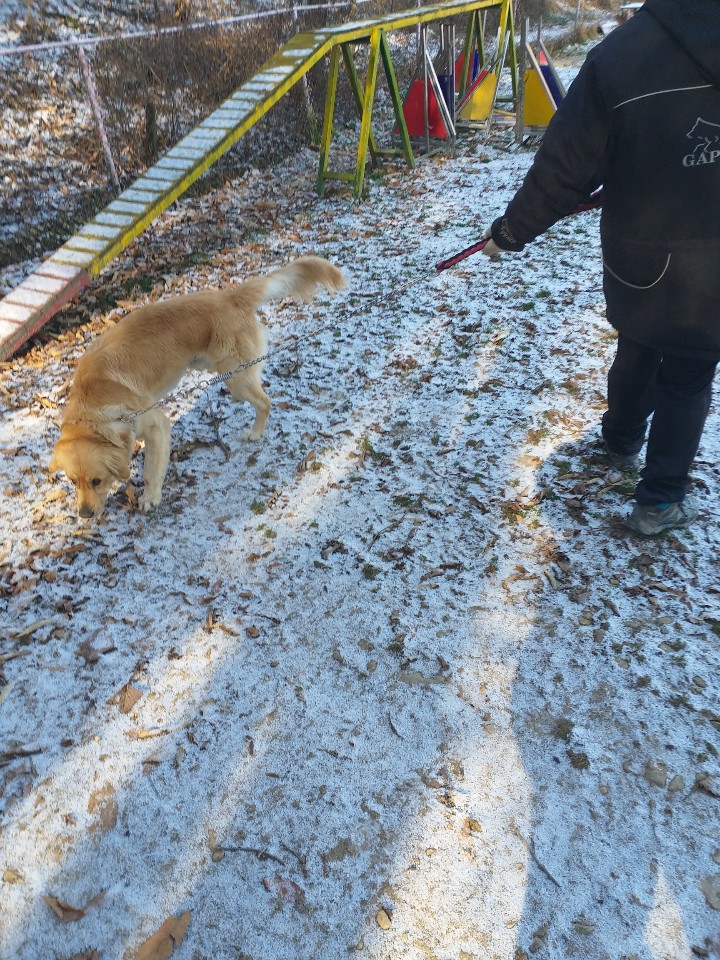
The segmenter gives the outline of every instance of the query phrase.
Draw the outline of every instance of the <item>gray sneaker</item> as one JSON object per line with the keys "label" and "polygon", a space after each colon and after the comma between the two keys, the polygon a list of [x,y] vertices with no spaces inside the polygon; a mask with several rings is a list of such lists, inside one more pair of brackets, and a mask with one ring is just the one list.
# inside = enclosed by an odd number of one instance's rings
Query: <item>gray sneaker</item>
{"label": "gray sneaker", "polygon": [[605,457],[612,467],[621,472],[632,473],[638,473],[640,466],[640,459],[639,454],[627,454],[612,452],[605,443],[604,450]]}
{"label": "gray sneaker", "polygon": [[693,521],[698,516],[698,509],[694,499],[687,496],[683,501],[677,503],[654,505],[636,504],[627,520],[627,525],[634,531],[645,536],[655,536],[672,529],[685,527]]}

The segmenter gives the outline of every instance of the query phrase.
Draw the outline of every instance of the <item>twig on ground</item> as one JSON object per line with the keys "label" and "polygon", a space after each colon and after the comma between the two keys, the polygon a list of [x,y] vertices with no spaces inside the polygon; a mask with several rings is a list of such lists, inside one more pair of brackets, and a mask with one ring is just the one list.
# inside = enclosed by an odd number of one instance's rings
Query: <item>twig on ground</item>
{"label": "twig on ground", "polygon": [[514,823],[512,823],[510,828],[511,832],[521,840],[527,849],[536,865],[545,876],[559,889],[561,889],[561,885],[551,874],[538,858],[535,851],[535,847],[533,842],[526,839]]}

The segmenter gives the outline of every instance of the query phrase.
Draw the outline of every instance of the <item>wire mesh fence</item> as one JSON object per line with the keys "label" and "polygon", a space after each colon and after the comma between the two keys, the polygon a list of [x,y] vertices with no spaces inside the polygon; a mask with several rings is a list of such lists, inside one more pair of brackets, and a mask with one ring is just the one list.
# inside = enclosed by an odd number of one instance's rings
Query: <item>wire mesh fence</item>
{"label": "wire mesh fence", "polygon": [[[29,22],[20,38],[20,51],[0,56],[2,73],[0,134],[5,160],[0,197],[0,268],[40,256],[56,247],[115,195],[192,129],[296,33],[360,19],[368,19],[409,7],[407,0],[368,0],[259,10],[256,3],[232,4],[232,17],[193,22],[192,0],[177,0],[170,8],[155,4],[150,22],[134,24],[132,35],[84,38],[81,45],[49,39],[46,31]],[[216,178],[270,165],[304,145],[316,143],[322,122],[328,63],[322,60],[204,176],[195,189],[204,189]],[[409,82],[415,58],[414,29],[391,37],[401,89]],[[335,124],[350,123],[357,114],[348,84],[339,84]],[[96,91],[116,178],[113,182],[87,86],[88,70]],[[358,68],[363,69],[363,49],[357,52]]]}
{"label": "wire mesh fence", "polygon": [[[42,0],[44,16],[26,17],[17,33],[14,51],[0,46],[0,142],[5,163],[0,181],[0,296],[14,284],[2,268],[36,260],[53,250],[200,122],[296,33],[380,16],[420,4],[420,0],[344,0],[334,2],[263,6],[256,0],[122,0]],[[328,64],[326,58],[313,67],[305,79],[289,91],[192,189],[201,191],[221,179],[273,164],[302,146],[317,143],[323,116]],[[388,35],[400,91],[408,90],[417,58],[416,29]],[[340,82],[335,109],[335,126],[354,123],[358,117],[349,84]],[[382,102],[386,88],[380,76],[374,125],[392,136],[393,118]],[[72,38],[64,41],[49,26],[48,9],[53,8]],[[547,0],[523,0],[522,9],[540,18]],[[488,38],[493,38],[497,23],[497,10],[484,11]],[[92,21],[76,22],[75,12],[93,8]],[[439,26],[429,27],[430,45],[439,45]],[[360,73],[365,65],[361,46],[355,54]],[[458,41],[464,34],[464,18],[456,18]],[[101,113],[107,142],[100,137],[97,115]],[[88,76],[96,91],[95,111],[89,91]],[[213,20],[203,17],[211,9]]]}

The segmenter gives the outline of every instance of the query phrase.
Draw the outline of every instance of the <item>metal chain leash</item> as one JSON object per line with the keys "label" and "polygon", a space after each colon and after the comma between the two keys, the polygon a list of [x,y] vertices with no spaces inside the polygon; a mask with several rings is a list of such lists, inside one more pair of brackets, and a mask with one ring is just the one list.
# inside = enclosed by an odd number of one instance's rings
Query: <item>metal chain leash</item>
{"label": "metal chain leash", "polygon": [[[330,326],[327,324],[316,328],[312,333],[288,338],[276,348],[250,361],[241,363],[231,370],[214,376],[202,384],[194,384],[184,390],[164,397],[143,409],[124,414],[119,418],[121,422],[129,423],[148,412],[165,405],[171,400],[181,400],[195,393],[199,395],[210,390],[213,386],[228,381],[245,370],[263,362],[287,346],[292,339],[292,346],[316,336]],[[394,288],[389,293],[377,296],[367,305],[370,306],[400,296],[417,284],[428,279],[427,274],[422,274],[400,287]],[[483,248],[488,240],[482,240],[445,261],[441,261],[436,264],[436,272],[441,272]]]}
{"label": "metal chain leash", "polygon": [[[131,422],[140,416],[167,403],[170,399],[181,399],[196,392],[205,392],[213,386],[227,381],[245,370],[266,360],[275,353],[284,348],[286,344],[282,345],[253,360],[241,363],[231,370],[214,376],[203,384],[196,384],[179,393],[164,397],[144,409],[123,415],[119,419],[124,422]],[[438,261],[435,266],[436,273],[440,273],[456,265],[471,256],[483,250],[491,238],[483,238],[448,258]],[[428,276],[425,272],[416,278],[384,295],[376,296],[369,306],[401,295],[422,281],[427,281]],[[596,209],[602,205],[602,187],[598,187],[591,195],[586,203],[582,203],[565,216],[572,216],[578,213]],[[292,338],[294,345],[316,335],[328,327],[328,325],[317,327],[311,334]]]}
{"label": "metal chain leash", "polygon": [[164,405],[171,399],[179,400],[196,392],[205,392],[215,385],[227,381],[239,373],[268,359],[272,352],[269,352],[255,359],[240,364],[232,370],[214,376],[203,384],[195,384],[183,391],[166,396],[145,408],[122,415],[119,419],[122,422],[131,422],[148,412]]}

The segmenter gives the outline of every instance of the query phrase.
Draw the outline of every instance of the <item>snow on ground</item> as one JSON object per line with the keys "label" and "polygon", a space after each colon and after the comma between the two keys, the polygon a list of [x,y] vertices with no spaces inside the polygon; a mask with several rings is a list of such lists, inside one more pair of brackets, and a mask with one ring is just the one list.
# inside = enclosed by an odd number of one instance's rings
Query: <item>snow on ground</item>
{"label": "snow on ground", "polygon": [[[455,158],[437,157],[369,181],[370,200],[357,203],[341,190],[320,200],[312,192],[316,156],[308,151],[273,172],[250,174],[213,193],[178,203],[102,275],[35,350],[1,368],[1,554],[0,791],[1,960],[169,956],[172,918],[177,960],[454,960],[581,957],[674,960],[720,956],[720,899],[717,525],[720,443],[717,416],[711,415],[694,474],[702,515],[690,530],[655,541],[638,539],[623,528],[633,485],[605,464],[596,442],[614,336],[604,320],[596,213],[569,218],[527,250],[494,263],[479,255],[438,276],[434,263],[475,241],[516,189],[533,155],[508,151],[501,133],[488,144],[466,139]],[[346,294],[308,306],[282,302],[264,311],[274,349],[264,375],[275,406],[262,444],[240,442],[250,411],[233,407],[222,387],[173,399],[174,453],[162,507],[146,518],[135,510],[141,465],[96,524],[76,519],[70,484],[47,473],[65,381],[90,338],[136,303],[263,272],[307,251],[323,254],[345,269],[352,283]],[[258,219],[254,242],[236,239],[248,210]]]}

